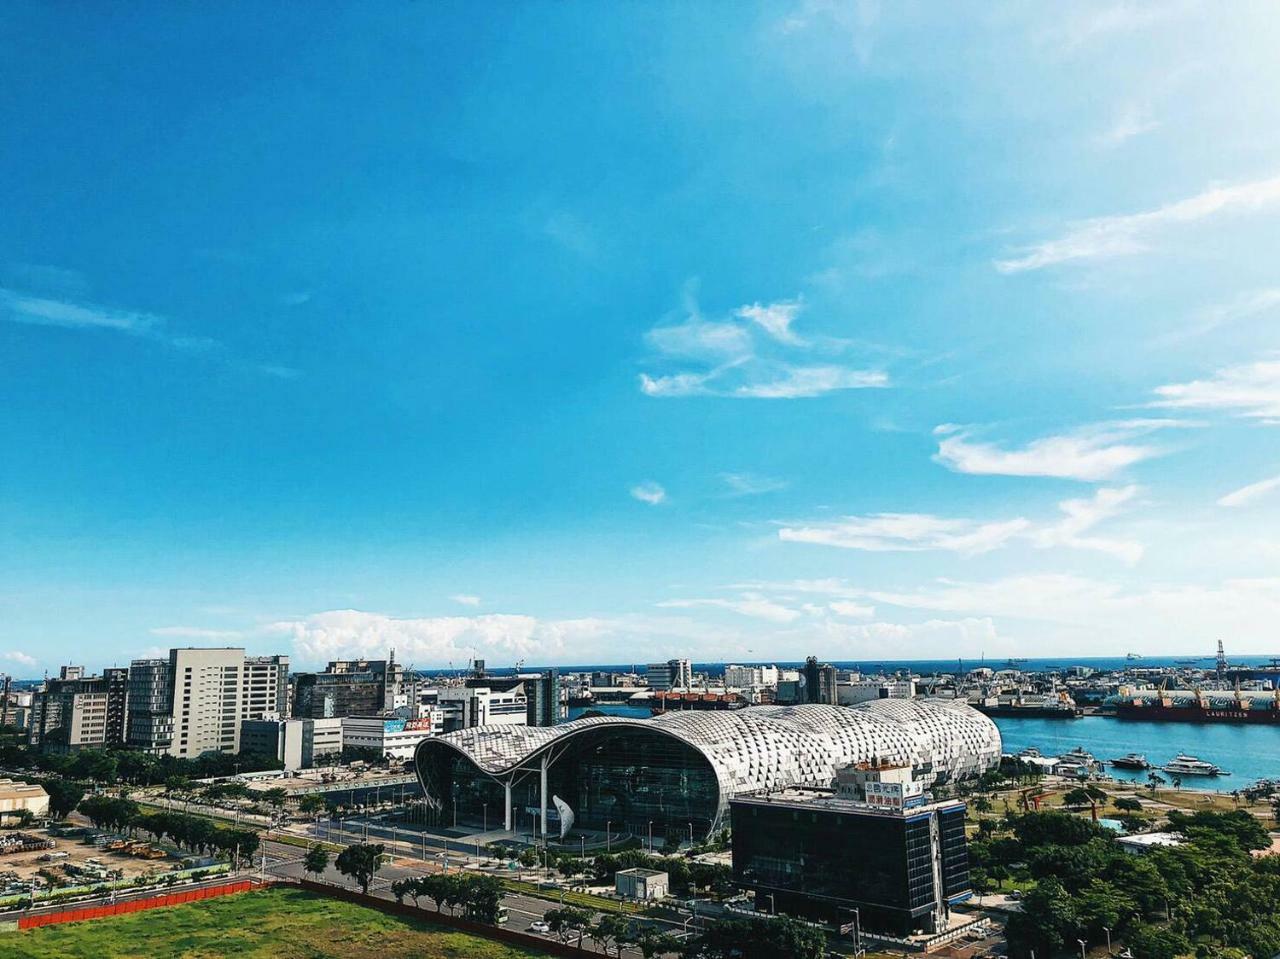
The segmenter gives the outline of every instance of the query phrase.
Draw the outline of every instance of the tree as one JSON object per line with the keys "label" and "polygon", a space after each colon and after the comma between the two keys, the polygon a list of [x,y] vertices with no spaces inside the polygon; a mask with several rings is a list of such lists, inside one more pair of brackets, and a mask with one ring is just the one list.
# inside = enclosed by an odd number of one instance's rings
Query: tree
{"label": "tree", "polygon": [[611,948],[617,945],[620,956],[621,951],[621,942],[626,936],[628,929],[628,922],[616,913],[607,913],[598,917],[588,930],[588,934],[592,940],[602,947],[607,956]]}
{"label": "tree", "polygon": [[1048,956],[1063,947],[1080,925],[1070,896],[1062,884],[1053,878],[1044,878],[1022,901],[1022,911],[1011,915],[1006,928],[1006,933],[1011,944],[1022,956],[1033,950],[1039,955]]}
{"label": "tree", "polygon": [[324,798],[319,794],[311,793],[303,796],[299,801],[298,808],[301,813],[307,815],[318,814],[326,808],[326,803]]}
{"label": "tree", "polygon": [[793,959],[822,959],[826,948],[826,935],[818,928],[785,916],[778,916],[765,920],[761,919],[743,920],[737,919],[721,920],[712,924],[686,946],[685,954],[688,959],[772,959],[783,956]]}
{"label": "tree", "polygon": [[589,911],[577,907],[567,906],[549,910],[544,914],[544,918],[553,933],[557,935],[561,942],[567,942],[571,936],[576,934],[580,946],[583,932],[590,926],[592,917]]}
{"label": "tree", "polygon": [[1143,809],[1141,801],[1132,797],[1120,797],[1113,802],[1116,809],[1124,812],[1141,813]]}
{"label": "tree", "polygon": [[1165,778],[1156,772],[1153,771],[1148,774],[1147,780],[1148,786],[1153,796],[1155,795],[1159,786],[1167,784]]}
{"label": "tree", "polygon": [[1092,805],[1093,801],[1088,790],[1080,787],[1076,787],[1067,792],[1064,797],[1064,804],[1070,807],[1082,807]]}
{"label": "tree", "polygon": [[49,811],[52,818],[56,820],[63,819],[72,812],[85,796],[85,789],[81,784],[60,778],[52,778],[43,781],[41,784],[50,798]]}
{"label": "tree", "polygon": [[1185,935],[1168,927],[1139,924],[1127,933],[1126,943],[1138,959],[1175,959],[1193,952],[1192,945]]}
{"label": "tree", "polygon": [[463,880],[464,900],[467,917],[480,922],[495,923],[505,890],[502,881],[495,876],[478,875],[466,877],[460,876],[456,878]]}
{"label": "tree", "polygon": [[263,792],[261,798],[270,805],[277,808],[283,807],[288,797],[288,793],[285,789],[277,787],[267,790]]}
{"label": "tree", "polygon": [[644,959],[653,959],[664,954],[677,951],[680,947],[680,941],[675,937],[667,933],[657,930],[650,926],[644,926],[636,933],[635,942]]}
{"label": "tree", "polygon": [[334,863],[339,872],[351,878],[360,885],[362,893],[366,895],[374,876],[380,867],[385,846],[381,844],[360,843],[349,846],[340,853]]}
{"label": "tree", "polygon": [[309,847],[303,858],[303,868],[305,873],[319,877],[327,870],[330,860],[329,852],[318,843]]}

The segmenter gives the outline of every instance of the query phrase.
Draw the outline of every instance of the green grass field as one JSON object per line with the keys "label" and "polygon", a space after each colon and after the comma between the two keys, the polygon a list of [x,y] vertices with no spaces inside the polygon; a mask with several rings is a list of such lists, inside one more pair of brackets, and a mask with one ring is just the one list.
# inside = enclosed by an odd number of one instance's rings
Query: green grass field
{"label": "green grass field", "polygon": [[545,955],[391,915],[290,888],[276,888],[120,917],[47,927],[26,932],[0,933],[0,954],[10,959],[48,959],[55,956],[82,959],[166,959],[170,957],[292,959],[380,959],[403,956],[419,959],[520,959]]}

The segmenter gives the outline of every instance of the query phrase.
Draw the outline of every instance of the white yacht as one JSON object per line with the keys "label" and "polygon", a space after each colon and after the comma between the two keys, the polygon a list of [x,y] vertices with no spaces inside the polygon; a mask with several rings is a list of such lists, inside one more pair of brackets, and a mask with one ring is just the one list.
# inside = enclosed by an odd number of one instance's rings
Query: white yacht
{"label": "white yacht", "polygon": [[1216,765],[1193,756],[1180,754],[1161,768],[1168,774],[1182,776],[1189,775],[1198,776],[1215,776],[1230,775]]}

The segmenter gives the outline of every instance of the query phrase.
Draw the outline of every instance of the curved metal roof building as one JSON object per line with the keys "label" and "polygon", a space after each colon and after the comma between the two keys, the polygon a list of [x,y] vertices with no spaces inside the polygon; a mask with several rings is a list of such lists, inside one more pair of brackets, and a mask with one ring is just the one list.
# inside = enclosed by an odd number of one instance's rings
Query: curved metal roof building
{"label": "curved metal roof building", "polygon": [[978,774],[998,764],[1002,742],[993,722],[964,703],[948,700],[880,700],[854,707],[816,705],[750,707],[735,711],[674,711],[649,719],[598,716],[551,727],[477,727],[422,741],[415,756],[415,768],[437,822],[486,819],[496,825],[500,808],[506,830],[516,829],[524,813],[545,833],[549,816],[558,818],[561,836],[574,821],[587,828],[639,832],[657,826],[661,833],[711,833],[719,827],[732,797],[796,785],[829,785],[840,766],[872,760],[913,766],[916,777],[931,785]]}

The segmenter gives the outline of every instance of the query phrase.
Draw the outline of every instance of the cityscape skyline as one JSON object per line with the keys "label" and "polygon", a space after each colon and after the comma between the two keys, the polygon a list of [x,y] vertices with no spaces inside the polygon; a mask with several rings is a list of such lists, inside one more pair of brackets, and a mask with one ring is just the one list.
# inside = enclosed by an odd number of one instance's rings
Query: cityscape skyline
{"label": "cityscape skyline", "polygon": [[31,678],[69,661],[99,668],[191,645],[287,655],[295,669],[388,652],[419,668],[619,661],[743,662],[1209,654],[1220,638],[1231,655],[1280,655],[1277,561],[1280,283],[1265,251],[1280,248],[1280,107],[1271,96],[1280,26],[1267,4],[1242,4],[1226,19],[1211,4],[1082,5],[1072,11],[793,3],[751,5],[731,24],[714,7],[495,7],[482,19],[451,5],[329,12],[147,8],[146,16],[16,3],[0,19],[10,52],[0,110],[14,148],[0,152],[0,619],[0,672]]}

